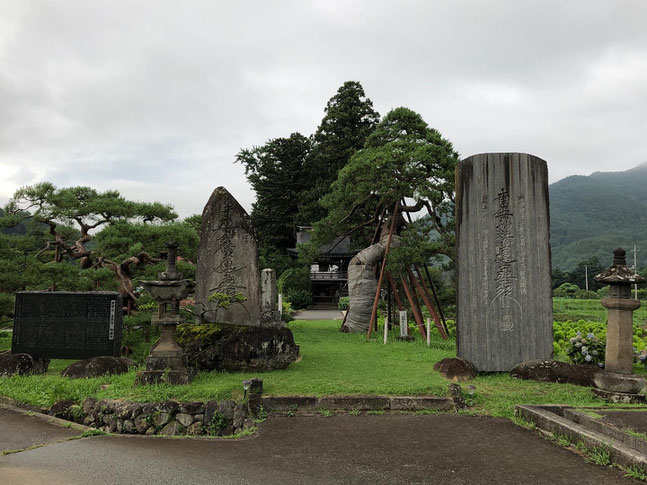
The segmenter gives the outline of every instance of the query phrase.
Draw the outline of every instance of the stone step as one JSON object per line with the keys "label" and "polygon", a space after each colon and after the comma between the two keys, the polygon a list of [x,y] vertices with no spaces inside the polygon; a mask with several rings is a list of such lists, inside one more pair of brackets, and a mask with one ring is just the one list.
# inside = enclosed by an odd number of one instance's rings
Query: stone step
{"label": "stone step", "polygon": [[647,471],[647,454],[612,436],[602,429],[590,429],[586,426],[573,421],[564,416],[572,416],[568,406],[551,405],[543,406],[518,405],[515,410],[516,414],[533,423],[541,430],[550,433],[557,433],[567,436],[575,443],[584,442],[587,448],[602,448],[609,451],[612,462],[625,467],[637,466]]}

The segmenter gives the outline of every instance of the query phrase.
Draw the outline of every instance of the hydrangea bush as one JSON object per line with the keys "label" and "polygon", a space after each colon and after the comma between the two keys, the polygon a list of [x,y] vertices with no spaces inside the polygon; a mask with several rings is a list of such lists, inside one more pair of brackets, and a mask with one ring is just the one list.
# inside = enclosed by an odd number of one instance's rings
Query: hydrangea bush
{"label": "hydrangea bush", "polygon": [[597,365],[604,368],[605,342],[600,339],[590,332],[585,335],[578,331],[575,337],[571,337],[565,352],[572,362],[576,364],[584,364]]}

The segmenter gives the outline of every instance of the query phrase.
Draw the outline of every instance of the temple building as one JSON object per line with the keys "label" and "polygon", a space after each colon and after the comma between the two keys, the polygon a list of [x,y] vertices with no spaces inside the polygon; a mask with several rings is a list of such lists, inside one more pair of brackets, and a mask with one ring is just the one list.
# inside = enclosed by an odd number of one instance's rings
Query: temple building
{"label": "temple building", "polygon": [[[311,289],[313,296],[313,307],[328,307],[336,305],[340,297],[348,295],[348,266],[350,261],[359,251],[350,249],[350,236],[343,236],[337,238],[331,243],[322,247],[318,255],[312,264],[310,273]],[[312,226],[300,226],[297,235],[297,245],[307,243],[310,239]],[[298,248],[287,249],[295,258],[298,254]]]}

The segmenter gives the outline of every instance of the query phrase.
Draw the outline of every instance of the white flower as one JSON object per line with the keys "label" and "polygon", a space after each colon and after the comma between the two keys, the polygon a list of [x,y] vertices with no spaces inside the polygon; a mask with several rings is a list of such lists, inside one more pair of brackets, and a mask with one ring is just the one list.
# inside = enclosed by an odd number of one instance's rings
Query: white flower
{"label": "white flower", "polygon": [[592,356],[589,354],[590,355],[586,355],[585,359],[588,363],[589,362],[592,360]]}

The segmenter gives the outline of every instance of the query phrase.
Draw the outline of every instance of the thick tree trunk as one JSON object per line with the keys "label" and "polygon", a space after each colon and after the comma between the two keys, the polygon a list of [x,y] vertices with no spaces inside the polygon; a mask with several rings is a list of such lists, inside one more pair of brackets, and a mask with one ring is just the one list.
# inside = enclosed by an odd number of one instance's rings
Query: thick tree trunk
{"label": "thick tree trunk", "polygon": [[[383,234],[379,242],[366,248],[359,253],[350,261],[348,269],[349,307],[344,329],[349,332],[367,332],[371,316],[373,303],[377,287],[377,281],[374,271],[374,266],[383,259],[388,239],[388,234]],[[401,239],[394,234],[390,247],[397,247]]]}

